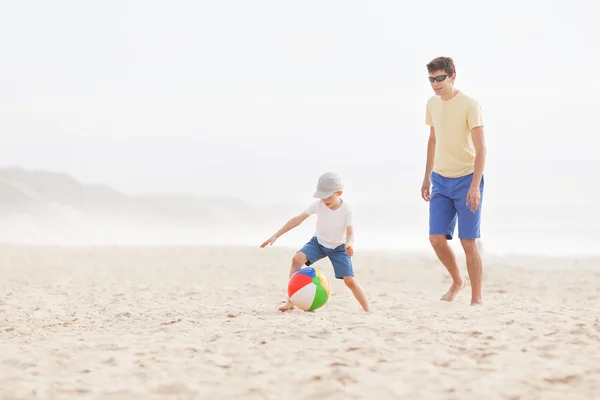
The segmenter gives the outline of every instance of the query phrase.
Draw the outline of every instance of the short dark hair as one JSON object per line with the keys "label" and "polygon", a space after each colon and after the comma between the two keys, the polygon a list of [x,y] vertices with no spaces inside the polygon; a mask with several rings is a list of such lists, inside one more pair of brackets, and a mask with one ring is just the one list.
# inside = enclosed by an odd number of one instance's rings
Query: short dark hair
{"label": "short dark hair", "polygon": [[444,70],[446,73],[451,75],[455,73],[456,71],[453,59],[450,57],[437,57],[430,61],[426,66],[429,73],[440,70]]}

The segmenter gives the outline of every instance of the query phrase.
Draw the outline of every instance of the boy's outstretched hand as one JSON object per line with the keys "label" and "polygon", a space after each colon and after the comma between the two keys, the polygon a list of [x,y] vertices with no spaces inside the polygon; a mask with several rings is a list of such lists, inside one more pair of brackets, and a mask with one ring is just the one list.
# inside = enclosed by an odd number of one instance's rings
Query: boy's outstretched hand
{"label": "boy's outstretched hand", "polygon": [[355,255],[354,254],[354,250],[353,246],[349,245],[346,245],[345,248],[346,252],[351,256]]}
{"label": "boy's outstretched hand", "polygon": [[267,246],[268,245],[273,245],[277,239],[275,236],[274,236],[262,243],[263,244],[259,247],[263,248]]}

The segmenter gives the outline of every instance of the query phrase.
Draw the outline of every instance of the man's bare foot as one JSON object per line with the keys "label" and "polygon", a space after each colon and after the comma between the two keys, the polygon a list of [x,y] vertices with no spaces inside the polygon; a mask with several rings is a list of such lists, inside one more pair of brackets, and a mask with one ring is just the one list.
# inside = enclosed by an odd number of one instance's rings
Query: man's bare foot
{"label": "man's bare foot", "polygon": [[440,298],[440,300],[445,301],[452,302],[460,291],[466,287],[467,283],[465,279],[463,279],[459,282],[453,282],[451,286],[447,292]]}
{"label": "man's bare foot", "polygon": [[294,305],[288,300],[278,308],[279,310],[279,311],[283,312],[288,311],[294,309]]}
{"label": "man's bare foot", "polygon": [[483,306],[483,302],[481,298],[477,299],[472,299],[471,302],[470,306]]}

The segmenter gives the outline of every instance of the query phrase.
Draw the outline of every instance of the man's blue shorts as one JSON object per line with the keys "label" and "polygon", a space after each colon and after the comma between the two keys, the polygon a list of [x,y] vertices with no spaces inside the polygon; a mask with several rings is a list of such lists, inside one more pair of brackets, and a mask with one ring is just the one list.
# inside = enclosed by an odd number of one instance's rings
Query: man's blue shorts
{"label": "man's blue shorts", "polygon": [[484,181],[483,176],[480,183],[480,204],[474,213],[470,209],[470,205],[466,205],[466,199],[472,180],[473,174],[468,175],[456,178],[446,178],[434,172],[431,175],[432,188],[429,206],[429,235],[439,235],[444,234],[448,240],[452,239],[455,229],[457,218],[458,220],[458,237],[462,239],[480,239],[481,212],[483,197]]}
{"label": "man's blue shorts", "polygon": [[298,251],[306,255],[307,259],[306,265],[309,266],[323,258],[328,257],[332,263],[336,279],[342,279],[346,276],[354,276],[353,268],[351,258],[345,250],[345,245],[343,244],[333,249],[322,246],[318,241],[316,237],[311,237],[313,238]]}

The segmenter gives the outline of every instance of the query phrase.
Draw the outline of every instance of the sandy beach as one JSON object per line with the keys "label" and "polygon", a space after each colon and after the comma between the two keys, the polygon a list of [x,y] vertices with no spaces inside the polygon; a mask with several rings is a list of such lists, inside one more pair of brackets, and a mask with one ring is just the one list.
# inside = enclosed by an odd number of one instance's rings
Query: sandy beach
{"label": "sandy beach", "polygon": [[334,280],[328,260],[317,264],[331,281],[332,295],[327,305],[311,314],[297,310],[282,314],[275,309],[285,297],[286,279],[293,250],[275,246],[263,250],[256,248],[119,248],[1,247],[0,257],[0,399],[78,399],[82,398],[139,399],[374,399],[480,399],[484,395],[491,399],[597,399],[600,395],[600,284],[600,260],[591,259],[552,259],[485,256],[484,308],[469,307],[469,286],[452,304],[437,300],[450,283],[444,270],[431,256],[364,253],[358,248],[354,258],[358,277],[370,298],[373,312],[365,314],[341,281]]}

